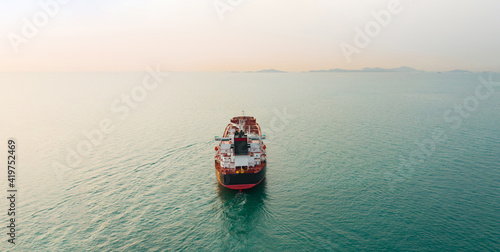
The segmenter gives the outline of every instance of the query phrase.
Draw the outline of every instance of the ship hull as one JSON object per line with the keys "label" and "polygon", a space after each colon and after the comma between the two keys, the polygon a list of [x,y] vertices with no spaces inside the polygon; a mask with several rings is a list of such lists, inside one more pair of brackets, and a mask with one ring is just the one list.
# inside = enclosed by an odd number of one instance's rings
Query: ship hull
{"label": "ship hull", "polygon": [[221,185],[230,189],[238,190],[249,189],[257,185],[265,179],[267,163],[259,172],[255,173],[230,174],[225,174],[215,169],[217,178]]}

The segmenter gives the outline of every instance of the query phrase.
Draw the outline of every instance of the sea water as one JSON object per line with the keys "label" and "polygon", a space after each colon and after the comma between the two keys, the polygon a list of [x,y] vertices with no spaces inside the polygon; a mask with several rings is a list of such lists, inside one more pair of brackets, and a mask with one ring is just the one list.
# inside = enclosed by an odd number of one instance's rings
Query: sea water
{"label": "sea water", "polygon": [[[144,86],[145,73],[4,73],[0,75],[0,129],[3,197],[0,203],[2,223],[8,226],[7,173],[7,140],[14,139],[17,144],[16,245],[8,243],[7,227],[2,227],[1,251],[356,251],[365,250],[444,251],[499,250],[500,244],[500,76],[486,73],[416,73],[171,73],[160,76],[158,85]],[[268,173],[263,183],[255,188],[241,192],[229,190],[218,185],[214,170],[214,136],[220,136],[231,117],[243,114],[254,116],[267,137]]]}

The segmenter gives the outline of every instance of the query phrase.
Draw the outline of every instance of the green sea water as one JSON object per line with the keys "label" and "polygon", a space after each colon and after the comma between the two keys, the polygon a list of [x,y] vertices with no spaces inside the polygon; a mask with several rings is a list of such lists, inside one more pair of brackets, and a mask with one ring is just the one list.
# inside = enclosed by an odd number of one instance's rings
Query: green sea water
{"label": "green sea water", "polygon": [[[474,73],[173,73],[162,77],[164,82],[150,90],[138,88],[148,73],[5,73],[0,75],[0,114],[1,164],[7,164],[7,139],[16,139],[18,152],[16,218],[16,245],[8,243],[7,174],[3,171],[0,178],[4,196],[0,202],[2,230],[0,251],[376,251],[498,251],[500,246],[500,75]],[[218,186],[214,171],[214,136],[221,135],[230,118],[241,115],[242,111],[256,118],[267,138],[268,172],[264,183],[241,193]],[[103,120],[110,132],[97,137]],[[92,138],[97,144],[81,144]]]}

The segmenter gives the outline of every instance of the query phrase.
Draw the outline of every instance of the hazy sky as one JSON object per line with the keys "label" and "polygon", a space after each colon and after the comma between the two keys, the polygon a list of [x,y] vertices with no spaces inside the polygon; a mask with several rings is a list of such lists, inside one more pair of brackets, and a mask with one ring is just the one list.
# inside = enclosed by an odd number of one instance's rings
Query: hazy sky
{"label": "hazy sky", "polygon": [[[391,67],[408,66],[425,70],[441,70],[464,69],[479,71],[500,71],[500,13],[500,1],[490,0],[481,1],[431,0],[359,0],[355,1],[299,0],[95,0],[82,1],[71,0],[66,4],[52,4],[57,0],[40,0],[51,4],[47,11],[36,1],[0,0],[0,71],[143,71],[148,65],[159,65],[164,70],[181,71],[254,70],[270,68],[292,71],[335,68],[356,69],[366,67]],[[355,42],[357,28],[364,30],[368,27],[372,37],[357,46]],[[350,63],[340,48],[342,43],[356,49],[350,56]],[[383,26],[371,13],[387,13],[396,9],[388,21],[387,16],[382,16]],[[400,7],[391,9],[387,6],[392,3]],[[35,31],[26,24],[26,20],[33,24]]]}

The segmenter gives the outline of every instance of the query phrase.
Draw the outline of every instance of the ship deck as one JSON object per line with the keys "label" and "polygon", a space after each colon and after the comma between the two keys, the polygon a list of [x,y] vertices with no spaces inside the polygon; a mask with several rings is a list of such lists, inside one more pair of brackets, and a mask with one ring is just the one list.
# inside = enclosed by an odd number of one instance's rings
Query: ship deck
{"label": "ship deck", "polygon": [[224,168],[220,166],[219,160],[215,160],[215,168],[220,172],[224,174],[236,174],[253,173],[257,173],[261,171],[266,165],[266,161],[261,162],[260,164],[253,167],[244,167],[228,168]]}
{"label": "ship deck", "polygon": [[233,124],[237,124],[241,119],[243,121],[245,126],[244,128],[244,132],[248,134],[254,134],[258,136],[262,136],[261,131],[261,129],[257,122],[255,118],[250,116],[237,116],[239,117],[234,117],[230,120],[231,122],[226,128],[224,132],[223,137],[228,137],[231,129],[238,130],[238,127]]}
{"label": "ship deck", "polygon": [[[252,135],[262,137],[261,129],[255,118],[250,116],[238,116],[232,118],[227,126],[224,131],[223,137],[229,137],[231,131],[235,132],[240,130],[236,124],[242,122],[244,126],[243,131],[248,135]],[[215,159],[215,167],[218,172],[225,174],[235,174],[256,173],[260,172],[266,165],[266,161],[261,161],[261,163],[253,167],[243,166],[245,167],[239,167],[229,168],[221,167],[220,163],[221,159]],[[219,152],[220,155],[229,157],[229,154]],[[261,140],[250,140],[249,143],[253,142],[257,142]],[[265,157],[265,154],[262,155]]]}

